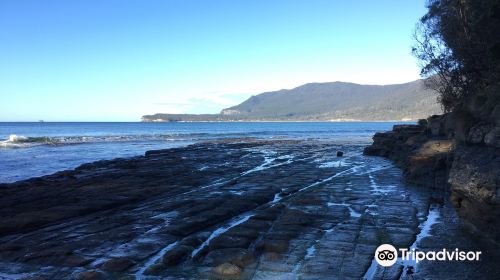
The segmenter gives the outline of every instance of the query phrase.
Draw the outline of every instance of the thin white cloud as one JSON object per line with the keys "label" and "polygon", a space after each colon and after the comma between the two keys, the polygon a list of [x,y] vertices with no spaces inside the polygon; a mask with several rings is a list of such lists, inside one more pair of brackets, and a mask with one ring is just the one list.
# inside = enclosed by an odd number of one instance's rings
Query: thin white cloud
{"label": "thin white cloud", "polygon": [[169,100],[161,100],[152,104],[159,109],[163,113],[181,114],[192,113],[219,113],[222,109],[236,105],[247,99],[251,94],[240,94],[216,92],[206,92],[198,96],[186,96],[173,98],[169,98]]}

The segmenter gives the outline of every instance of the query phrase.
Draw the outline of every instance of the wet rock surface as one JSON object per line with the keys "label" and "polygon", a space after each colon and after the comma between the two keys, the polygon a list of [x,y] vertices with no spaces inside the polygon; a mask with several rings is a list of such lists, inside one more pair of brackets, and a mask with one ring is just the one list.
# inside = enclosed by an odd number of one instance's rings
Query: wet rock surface
{"label": "wet rock surface", "polygon": [[[486,238],[493,239],[495,243],[500,243],[500,150],[494,146],[488,144],[489,138],[483,135],[493,135],[496,131],[491,124],[470,124],[471,129],[460,132],[458,127],[463,123],[456,120],[456,116],[451,113],[447,115],[430,117],[427,121],[429,125],[396,125],[392,131],[374,134],[374,144],[365,148],[364,154],[385,157],[392,160],[403,169],[405,180],[411,183],[448,192],[445,198],[449,198],[461,216],[467,220],[474,229],[483,232]],[[465,135],[456,138],[457,133]]]}
{"label": "wet rock surface", "polygon": [[[244,139],[214,143],[202,143],[183,148],[147,152],[146,156],[89,163],[71,171],[0,186],[1,219],[0,224],[0,279],[19,279],[33,277],[48,279],[363,279],[390,279],[408,277],[406,265],[396,265],[388,270],[374,264],[373,254],[378,244],[389,243],[397,247],[408,247],[417,242],[421,248],[432,249],[463,247],[483,250],[484,261],[454,265],[426,262],[419,263],[411,277],[424,279],[453,278],[457,275],[484,278],[500,272],[498,266],[497,245],[485,244],[465,230],[443,193],[412,186],[403,182],[401,170],[384,158],[363,156],[363,146],[339,145],[322,141],[260,141]],[[421,236],[422,225],[429,217],[429,207],[440,201],[437,212],[441,213],[430,234]],[[343,157],[337,157],[337,151],[343,151]]]}

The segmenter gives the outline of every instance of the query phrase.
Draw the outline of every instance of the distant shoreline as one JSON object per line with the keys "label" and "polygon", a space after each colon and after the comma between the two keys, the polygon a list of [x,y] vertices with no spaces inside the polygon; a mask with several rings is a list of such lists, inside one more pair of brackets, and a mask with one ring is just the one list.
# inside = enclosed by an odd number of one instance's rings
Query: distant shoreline
{"label": "distant shoreline", "polygon": [[279,122],[286,123],[353,123],[372,122],[376,123],[389,122],[417,122],[419,119],[405,119],[403,120],[330,120],[332,121],[326,120],[313,120],[309,121],[307,120],[250,120],[218,121],[189,121],[185,120],[181,121],[170,121],[166,120],[156,121],[139,121],[145,123],[177,123],[175,122],[182,123],[281,123]]}
{"label": "distant shoreline", "polygon": [[331,121],[325,120],[316,120],[312,121],[302,120],[279,120],[275,121],[271,120],[252,120],[230,121],[143,121],[145,120],[137,121],[45,121],[41,123],[37,121],[0,121],[0,123],[38,123],[42,125],[49,123],[177,123],[175,122],[182,123],[280,123],[278,122],[287,123],[355,123],[370,122],[374,123],[395,122],[417,122],[419,119],[414,119],[408,120],[403,120],[335,120]]}

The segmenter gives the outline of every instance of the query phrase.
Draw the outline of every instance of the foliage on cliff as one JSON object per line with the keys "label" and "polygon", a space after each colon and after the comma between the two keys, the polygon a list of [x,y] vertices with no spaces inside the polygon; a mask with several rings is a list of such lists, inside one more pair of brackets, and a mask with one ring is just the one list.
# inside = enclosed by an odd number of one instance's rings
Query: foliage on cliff
{"label": "foliage on cliff", "polygon": [[451,111],[460,108],[474,96],[489,91],[486,89],[498,87],[500,78],[500,1],[496,0],[431,0],[427,2],[428,13],[422,17],[415,33],[416,44],[412,51],[420,61],[422,65],[421,74],[425,77],[432,77],[430,86],[439,92],[439,101],[445,111]]}

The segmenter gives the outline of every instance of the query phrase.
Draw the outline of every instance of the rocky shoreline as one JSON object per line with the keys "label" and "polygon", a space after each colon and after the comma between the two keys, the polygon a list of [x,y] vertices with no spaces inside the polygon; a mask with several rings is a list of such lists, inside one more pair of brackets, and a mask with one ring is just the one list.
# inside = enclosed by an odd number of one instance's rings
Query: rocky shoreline
{"label": "rocky shoreline", "polygon": [[364,154],[385,157],[391,159],[403,170],[406,180],[411,183],[442,191],[452,202],[459,214],[469,222],[473,230],[477,230],[498,244],[500,243],[500,146],[498,129],[490,125],[479,125],[473,126],[465,132],[458,130],[452,114],[431,117],[427,120],[422,120],[419,125],[395,125],[392,131],[374,134],[374,144],[365,148]]}
{"label": "rocky shoreline", "polygon": [[[304,141],[238,139],[191,145],[187,147],[147,152],[144,156],[95,162],[51,175],[0,186],[1,219],[0,224],[0,279],[364,279],[420,279],[469,277],[484,278],[498,273],[498,247],[493,247],[465,231],[443,192],[415,186],[403,182],[401,170],[386,158],[363,156],[363,145],[336,144],[324,141]],[[373,256],[376,246],[387,242],[398,247],[415,247],[429,249],[456,248],[482,250],[485,257],[480,262],[464,263],[422,263],[415,267],[404,264],[397,264],[388,269],[375,265]]]}

